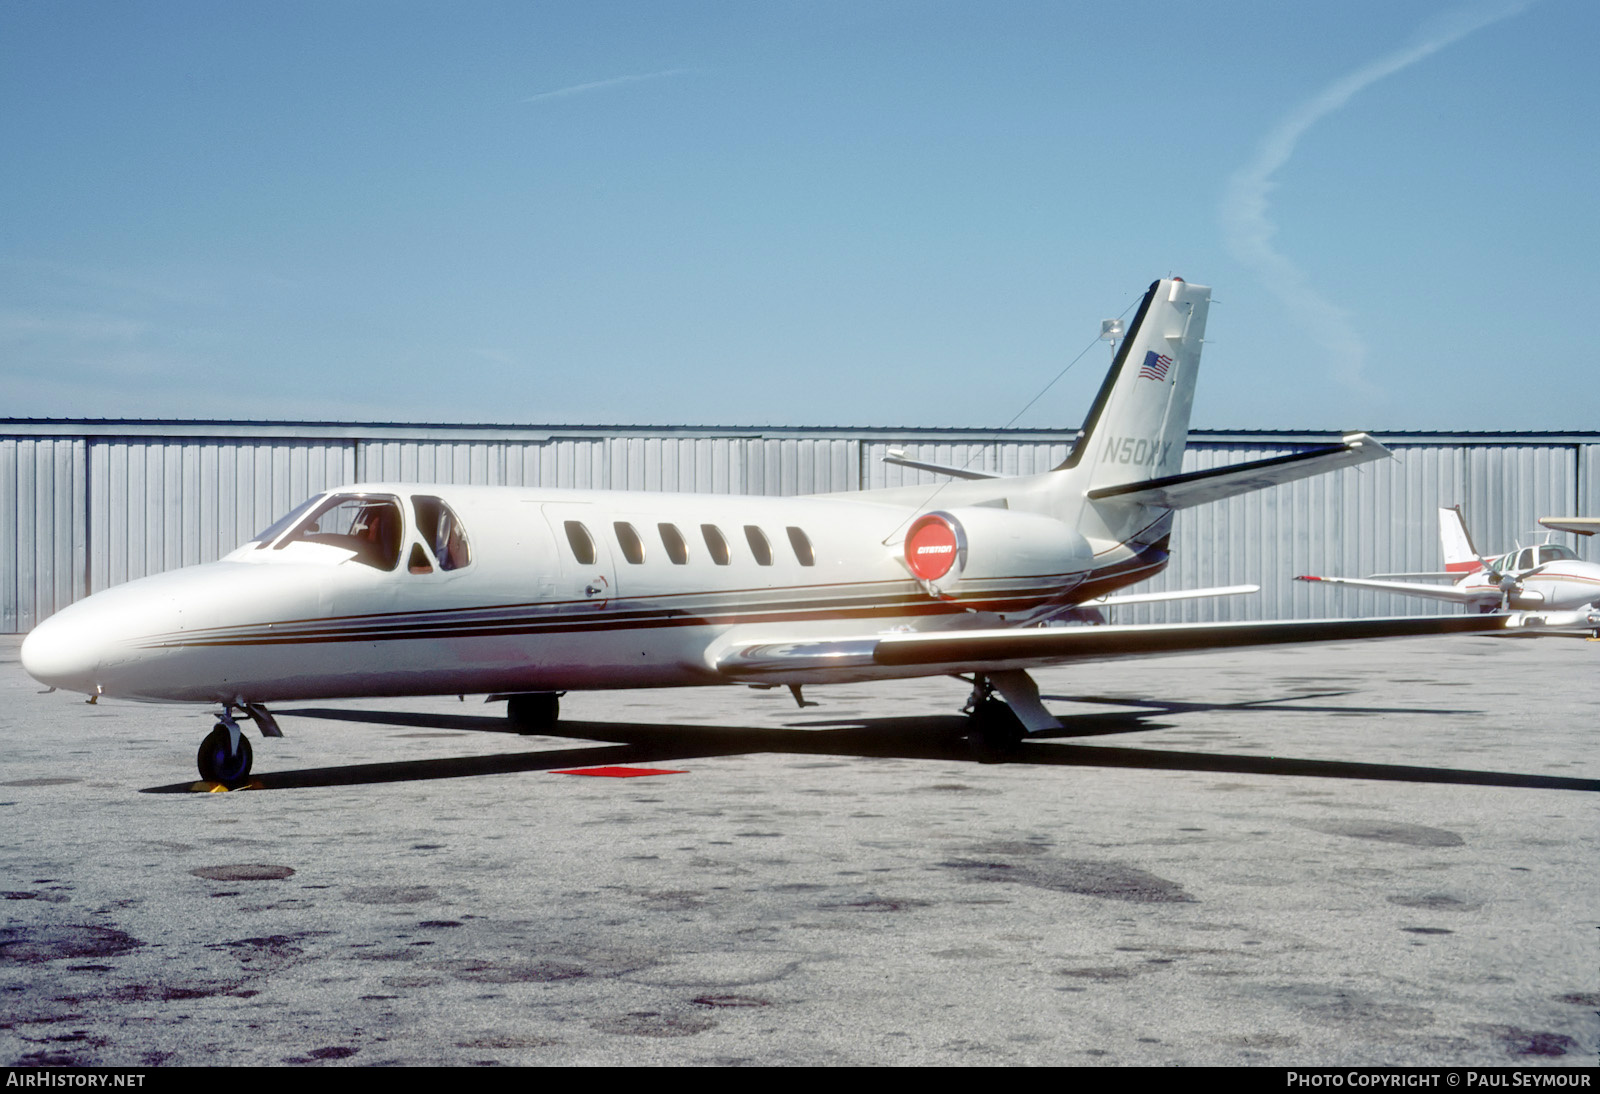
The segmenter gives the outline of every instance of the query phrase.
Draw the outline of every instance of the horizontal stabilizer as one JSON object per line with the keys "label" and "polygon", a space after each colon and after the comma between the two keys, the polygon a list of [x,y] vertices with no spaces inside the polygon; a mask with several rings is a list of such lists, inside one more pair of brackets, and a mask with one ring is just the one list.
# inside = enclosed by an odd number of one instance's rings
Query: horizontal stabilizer
{"label": "horizontal stabilizer", "polygon": [[1501,598],[1500,592],[1496,589],[1465,590],[1452,585],[1435,585],[1393,581],[1300,575],[1295,580],[1350,586],[1397,594],[1414,596],[1467,605],[1498,604]]}
{"label": "horizontal stabilizer", "polygon": [[1087,495],[1092,500],[1115,500],[1174,509],[1181,509],[1324,473],[1345,466],[1350,466],[1388,457],[1390,451],[1366,433],[1346,435],[1341,443],[1290,455],[1195,472],[1090,490]]}
{"label": "horizontal stabilizer", "polygon": [[910,459],[905,457],[900,450],[891,450],[889,454],[882,457],[882,463],[932,472],[962,479],[975,480],[995,479],[1005,477],[990,472]]}

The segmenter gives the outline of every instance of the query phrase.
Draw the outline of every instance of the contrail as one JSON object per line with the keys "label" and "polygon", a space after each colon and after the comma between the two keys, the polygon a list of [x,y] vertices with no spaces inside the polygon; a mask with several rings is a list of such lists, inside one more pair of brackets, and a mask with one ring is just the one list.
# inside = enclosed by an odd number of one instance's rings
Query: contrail
{"label": "contrail", "polygon": [[687,73],[692,69],[678,68],[649,73],[627,75],[574,85],[534,95],[520,100],[525,103],[530,103],[568,97],[589,91],[626,84],[675,76]]}
{"label": "contrail", "polygon": [[1301,137],[1317,122],[1343,107],[1352,97],[1369,86],[1408,67],[1484,27],[1522,12],[1535,0],[1519,0],[1509,3],[1471,5],[1423,25],[1414,44],[1386,55],[1337,80],[1294,110],[1261,141],[1253,158],[1229,179],[1222,203],[1222,223],[1232,251],[1238,259],[1255,268],[1272,290],[1323,344],[1341,379],[1353,388],[1370,388],[1363,374],[1367,349],[1346,311],[1324,298],[1309,284],[1303,272],[1272,245],[1276,229],[1268,215],[1268,197],[1276,185],[1274,176],[1292,156]]}

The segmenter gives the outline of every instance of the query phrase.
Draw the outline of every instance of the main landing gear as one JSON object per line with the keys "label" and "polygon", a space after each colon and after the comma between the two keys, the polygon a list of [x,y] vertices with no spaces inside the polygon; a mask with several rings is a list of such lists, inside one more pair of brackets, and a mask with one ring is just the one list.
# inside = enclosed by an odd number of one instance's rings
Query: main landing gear
{"label": "main landing gear", "polygon": [[968,740],[975,758],[984,763],[1002,762],[1017,752],[1027,735],[1061,729],[1061,724],[1041,703],[1037,686],[1025,671],[1012,670],[987,674],[975,674],[972,678],[973,689],[964,710],[969,715]]}
{"label": "main landing gear", "polygon": [[[249,775],[253,761],[253,750],[233,714],[234,704],[224,704],[218,721],[202,742],[197,754],[197,768],[203,780],[231,786],[243,782]],[[282,737],[282,731],[266,708],[254,703],[239,704],[243,713],[256,723],[258,729],[264,737]]]}
{"label": "main landing gear", "polygon": [[974,757],[980,762],[989,763],[1001,762],[1008,756],[1015,753],[1027,733],[1021,722],[1006,703],[996,695],[993,683],[980,673],[973,678],[973,689],[963,710],[968,716],[967,740]]}
{"label": "main landing gear", "polygon": [[553,728],[559,720],[559,699],[563,692],[517,694],[508,696],[507,717],[517,732],[526,735],[543,733]]}

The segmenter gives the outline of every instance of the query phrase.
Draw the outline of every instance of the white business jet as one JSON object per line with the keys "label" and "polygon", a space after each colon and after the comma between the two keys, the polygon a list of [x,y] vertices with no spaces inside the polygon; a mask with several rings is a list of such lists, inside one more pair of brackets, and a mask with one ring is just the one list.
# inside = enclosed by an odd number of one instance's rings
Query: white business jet
{"label": "white business jet", "polygon": [[1504,621],[1469,618],[1123,626],[1039,626],[1093,615],[1093,601],[1165,568],[1174,510],[1388,455],[1364,433],[1294,455],[1188,474],[1180,472],[1210,295],[1208,288],[1166,278],[1147,291],[1070,456],[1051,472],[1004,479],[956,470],[946,484],[794,498],[395,484],[354,485],[317,495],[220,561],[129,582],[73,604],[36,627],[21,647],[24,668],[42,683],[95,696],[220,705],[222,716],[199,750],[201,776],[225,784],[243,781],[253,761],[235,714],[249,715],[263,736],[281,735],[265,704],[319,698],[473,693],[508,697],[511,721],[530,731],[554,725],[564,690],[731,684],[801,685],[967,673],[974,741],[997,748],[1060,725],[1043,706],[1027,669],[1049,664],[1255,645],[1494,629]]}
{"label": "white business jet", "polygon": [[[1468,533],[1460,506],[1438,509],[1441,548],[1446,570],[1428,573],[1381,575],[1360,579],[1303,575],[1296,580],[1357,587],[1460,604],[1486,613],[1508,609],[1539,613],[1577,613],[1579,625],[1594,626],[1584,610],[1600,599],[1600,565],[1579,560],[1575,552],[1565,546],[1549,543],[1518,548],[1489,560],[1478,554]],[[1580,518],[1540,518],[1550,528],[1577,531]],[[1428,584],[1404,578],[1454,579],[1452,584]]]}

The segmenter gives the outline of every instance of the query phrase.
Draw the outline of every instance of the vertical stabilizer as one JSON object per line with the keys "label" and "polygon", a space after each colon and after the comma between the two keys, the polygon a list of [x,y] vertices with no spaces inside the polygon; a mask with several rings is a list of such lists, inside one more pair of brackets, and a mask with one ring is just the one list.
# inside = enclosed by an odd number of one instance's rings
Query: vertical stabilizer
{"label": "vertical stabilizer", "polygon": [[1057,470],[1077,470],[1074,481],[1085,489],[1096,489],[1179,474],[1186,442],[1210,295],[1209,288],[1174,279],[1156,281],[1146,294],[1085,423],[1084,432],[1068,459]]}
{"label": "vertical stabilizer", "polygon": [[1441,507],[1438,511],[1441,548],[1446,571],[1457,574],[1471,573],[1481,568],[1480,557],[1468,534],[1460,506],[1447,508]]}

